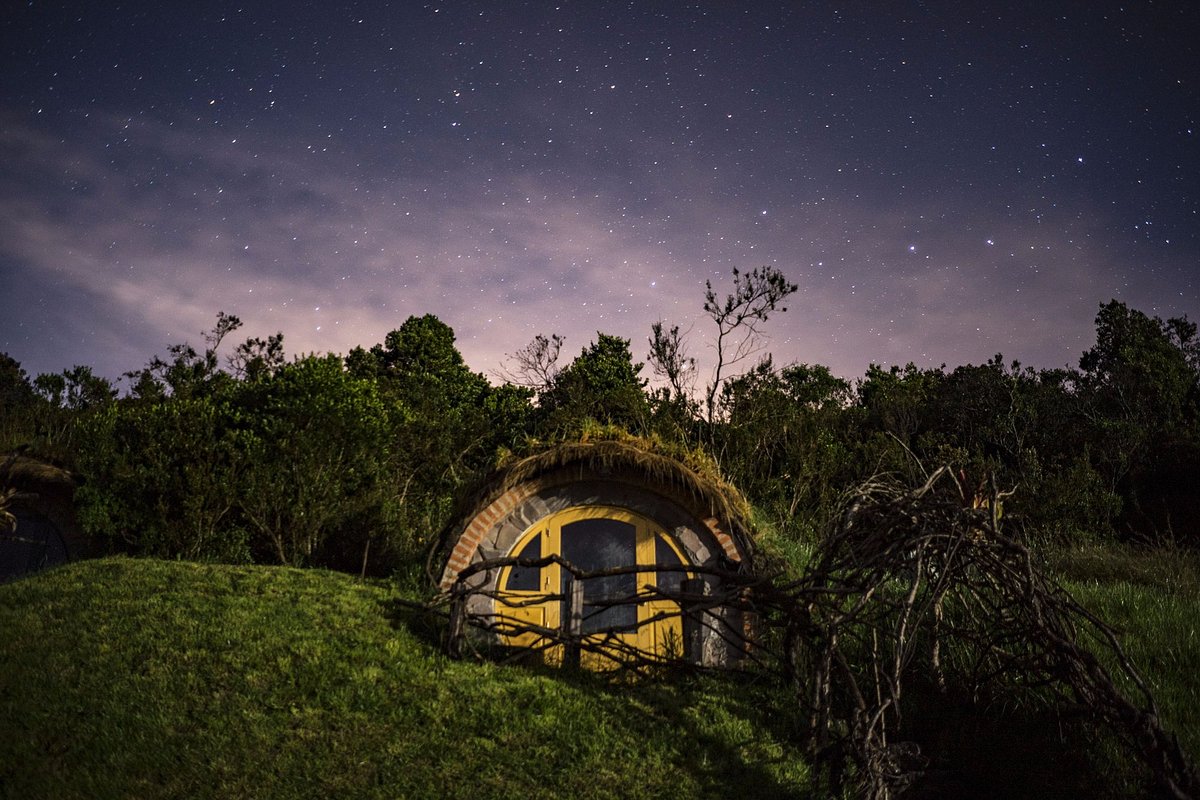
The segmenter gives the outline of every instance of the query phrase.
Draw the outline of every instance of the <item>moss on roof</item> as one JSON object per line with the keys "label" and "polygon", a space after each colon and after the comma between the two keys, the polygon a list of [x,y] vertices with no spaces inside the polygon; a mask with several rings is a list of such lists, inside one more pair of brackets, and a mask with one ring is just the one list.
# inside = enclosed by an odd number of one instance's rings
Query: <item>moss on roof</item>
{"label": "moss on roof", "polygon": [[471,520],[497,498],[514,487],[548,474],[572,468],[591,473],[632,475],[642,478],[650,486],[668,487],[695,500],[693,511],[701,510],[718,519],[740,548],[748,552],[752,528],[749,504],[738,490],[722,476],[715,460],[704,451],[665,442],[657,437],[641,437],[612,426],[593,426],[583,429],[578,438],[552,442],[531,440],[517,451],[502,451],[498,456],[495,469],[478,484],[474,491],[467,494],[453,523],[440,538],[442,548],[452,546],[451,539],[457,537]]}
{"label": "moss on roof", "polygon": [[78,482],[75,476],[66,470],[43,461],[15,453],[0,457],[0,485],[24,488],[38,484],[74,485]]}

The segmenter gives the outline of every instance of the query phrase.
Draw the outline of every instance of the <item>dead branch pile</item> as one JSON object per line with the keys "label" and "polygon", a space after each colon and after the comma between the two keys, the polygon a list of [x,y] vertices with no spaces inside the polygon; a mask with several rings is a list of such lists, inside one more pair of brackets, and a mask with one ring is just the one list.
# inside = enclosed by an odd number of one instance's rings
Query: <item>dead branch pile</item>
{"label": "dead branch pile", "polygon": [[[916,743],[902,740],[902,697],[921,681],[983,702],[999,698],[1032,702],[1108,727],[1145,763],[1162,789],[1177,798],[1200,798],[1200,779],[1174,736],[1162,729],[1151,691],[1122,649],[1113,630],[1080,605],[1038,569],[1028,548],[1002,529],[999,512],[1003,496],[994,486],[968,494],[948,468],[941,468],[916,490],[889,479],[874,479],[848,495],[841,512],[804,574],[786,580],[689,566],[691,574],[708,576],[719,589],[665,593],[649,589],[608,603],[638,603],[650,598],[676,601],[694,629],[728,641],[756,667],[770,669],[789,681],[808,725],[810,756],[827,766],[835,782],[848,781],[858,796],[878,800],[898,796],[921,775],[926,763]],[[638,671],[661,666],[663,656],[581,633],[577,618],[552,629],[516,622],[501,609],[513,600],[489,588],[482,576],[507,564],[538,567],[555,562],[574,576],[576,587],[589,578],[648,569],[633,567],[590,573],[579,571],[555,555],[536,560],[497,559],[464,569],[449,596],[452,651],[462,654],[471,628],[512,638],[529,634],[535,648],[561,648],[568,654],[590,649],[618,655],[614,662]],[[723,623],[722,608],[754,613],[758,623],[754,636]],[[493,602],[497,615],[467,614],[471,596],[482,593]],[[546,595],[519,601],[537,603],[571,598]]]}
{"label": "dead branch pile", "polygon": [[932,679],[942,689],[949,683],[977,700],[1015,696],[1083,714],[1113,731],[1149,767],[1162,787],[1178,798],[1199,796],[1200,781],[1176,740],[1161,727],[1151,691],[1121,648],[1113,630],[1085,609],[1039,570],[1026,546],[1001,530],[999,509],[1003,496],[992,486],[982,496],[966,493],[949,469],[941,468],[915,491],[888,480],[872,480],[851,494],[813,564],[800,579],[786,586],[770,585],[757,591],[762,605],[784,630],[783,664],[808,715],[813,753],[852,762],[860,796],[883,799],[899,793],[919,774],[922,764],[916,744],[899,741],[902,693],[916,681]]}

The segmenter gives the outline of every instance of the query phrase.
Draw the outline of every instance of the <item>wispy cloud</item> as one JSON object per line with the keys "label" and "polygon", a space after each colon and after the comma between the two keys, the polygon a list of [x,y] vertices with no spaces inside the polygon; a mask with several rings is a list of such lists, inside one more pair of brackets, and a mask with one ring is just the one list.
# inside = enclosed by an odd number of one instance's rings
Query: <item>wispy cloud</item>
{"label": "wispy cloud", "polygon": [[[1101,233],[1071,221],[1007,212],[975,197],[859,202],[843,196],[752,204],[743,189],[734,199],[696,162],[683,159],[642,175],[632,190],[627,170],[576,180],[569,169],[542,173],[498,161],[375,173],[345,152],[314,154],[304,142],[284,136],[235,141],[217,130],[138,119],[92,117],[88,129],[64,140],[6,117],[0,142],[7,166],[0,173],[0,259],[25,286],[4,302],[6,348],[35,371],[56,370],[83,359],[110,376],[135,367],[173,341],[197,340],[221,309],[242,316],[248,336],[283,331],[291,352],[336,351],[376,343],[411,314],[435,313],[457,330],[461,348],[474,369],[489,371],[538,333],[563,333],[571,356],[600,330],[632,338],[640,356],[650,323],[660,318],[694,330],[693,352],[704,360],[708,327],[699,313],[706,279],[721,293],[728,289],[730,268],[772,264],[798,283],[801,290],[769,328],[776,360],[825,363],[846,376],[860,375],[869,362],[939,364],[983,360],[998,351],[1042,366],[1071,362],[1088,343],[1096,304],[1123,291],[1120,258]],[[1145,282],[1135,304],[1157,295],[1172,274],[1168,265],[1163,280]],[[1164,313],[1181,313],[1196,305],[1194,292]],[[749,176],[723,174],[720,180],[746,186]]]}

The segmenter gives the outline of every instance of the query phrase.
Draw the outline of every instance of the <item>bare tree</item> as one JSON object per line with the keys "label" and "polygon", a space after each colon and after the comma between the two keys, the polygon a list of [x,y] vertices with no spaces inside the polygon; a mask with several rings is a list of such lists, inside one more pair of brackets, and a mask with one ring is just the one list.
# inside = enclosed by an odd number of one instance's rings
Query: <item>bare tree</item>
{"label": "bare tree", "polygon": [[706,421],[711,424],[716,416],[716,401],[726,370],[750,358],[763,348],[762,326],[774,310],[787,311],[780,304],[798,289],[798,285],[789,282],[781,272],[768,265],[746,273],[733,269],[734,286],[723,302],[719,302],[710,281],[706,281],[706,293],[703,309],[717,325],[716,358],[712,379],[706,390],[705,403]]}
{"label": "bare tree", "polygon": [[696,374],[696,359],[686,354],[686,341],[687,332],[681,333],[677,325],[671,327],[669,331],[664,331],[664,321],[658,321],[652,324],[652,334],[649,340],[650,349],[648,360],[655,376],[666,380],[673,400],[691,399],[695,388]]}
{"label": "bare tree", "polygon": [[557,362],[565,337],[552,333],[549,338],[539,333],[527,346],[507,355],[506,360],[512,365],[499,371],[499,377],[511,383],[532,388],[540,395],[553,385],[561,369]]}

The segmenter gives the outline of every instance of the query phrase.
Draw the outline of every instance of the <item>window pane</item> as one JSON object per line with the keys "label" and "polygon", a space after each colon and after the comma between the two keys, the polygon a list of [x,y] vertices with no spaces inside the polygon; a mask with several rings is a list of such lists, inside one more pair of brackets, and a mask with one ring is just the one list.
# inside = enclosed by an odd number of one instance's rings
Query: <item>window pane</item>
{"label": "window pane", "polygon": [[[682,567],[683,563],[672,546],[667,542],[663,536],[659,535],[655,537],[655,556],[656,566]],[[682,571],[672,571],[657,573],[657,587],[665,593],[676,593],[680,591],[682,582],[686,576]]]}
{"label": "window pane", "polygon": [[[563,525],[561,531],[562,553],[564,559],[578,569],[591,572],[610,568],[636,565],[636,528],[631,524],[609,518],[595,518],[581,520]],[[611,630],[624,630],[636,628],[637,610],[635,605],[630,604],[604,608],[604,601],[631,600],[637,594],[637,574],[620,575],[586,580],[584,590],[583,633],[592,633]],[[564,571],[563,591],[569,597],[571,581],[570,574]]]}
{"label": "window pane", "polygon": [[[540,578],[541,568],[527,567],[517,565],[511,568],[506,585],[506,590],[519,591],[536,591],[540,589]],[[516,557],[523,559],[537,559],[542,557],[541,548],[542,535],[538,532],[525,546]]]}

